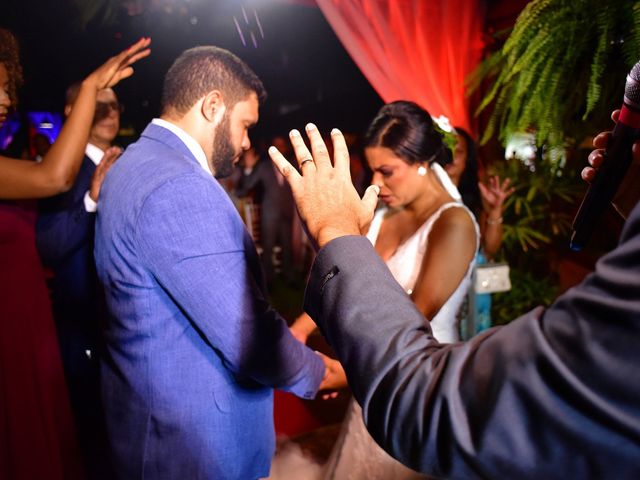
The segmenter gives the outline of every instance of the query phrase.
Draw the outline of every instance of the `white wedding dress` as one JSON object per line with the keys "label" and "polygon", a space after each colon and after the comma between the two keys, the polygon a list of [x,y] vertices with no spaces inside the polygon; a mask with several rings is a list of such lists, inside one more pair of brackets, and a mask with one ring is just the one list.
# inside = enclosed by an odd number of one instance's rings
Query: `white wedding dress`
{"label": "white wedding dress", "polygon": [[[324,480],[404,480],[429,478],[406,467],[394,459],[378,446],[367,431],[362,418],[361,407],[352,399],[346,413],[340,433],[323,473]],[[443,211],[450,208],[463,208],[468,212],[476,227],[476,243],[479,237],[479,230],[473,214],[460,202],[451,202],[441,206],[408,240],[404,242],[386,262],[392,274],[405,291],[410,295],[414,287],[421,268],[423,258],[428,247],[428,236],[434,223]],[[434,337],[441,342],[448,343],[459,341],[457,314],[466,295],[471,281],[471,275],[475,262],[475,256],[470,263],[464,278],[451,296],[430,322]],[[387,209],[377,210],[369,230],[367,237],[374,246]]]}

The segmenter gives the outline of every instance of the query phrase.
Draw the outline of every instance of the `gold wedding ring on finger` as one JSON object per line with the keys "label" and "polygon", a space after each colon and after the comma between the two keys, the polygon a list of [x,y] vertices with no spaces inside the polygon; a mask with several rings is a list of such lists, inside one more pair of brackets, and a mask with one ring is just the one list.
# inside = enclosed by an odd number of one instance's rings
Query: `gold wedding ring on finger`
{"label": "gold wedding ring on finger", "polygon": [[306,158],[300,162],[300,169],[308,162],[313,162],[313,158]]}

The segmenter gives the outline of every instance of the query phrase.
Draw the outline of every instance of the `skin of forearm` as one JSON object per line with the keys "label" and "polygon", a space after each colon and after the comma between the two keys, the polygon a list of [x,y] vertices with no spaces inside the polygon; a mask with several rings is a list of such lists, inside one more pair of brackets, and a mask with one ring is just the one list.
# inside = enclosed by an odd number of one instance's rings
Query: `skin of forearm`
{"label": "skin of forearm", "polygon": [[40,198],[50,196],[68,190],[72,186],[81,164],[90,130],[96,101],[97,86],[93,80],[84,80],[75,107],[66,122],[58,138],[51,147],[40,163],[4,158],[0,164],[0,198],[9,199]]}
{"label": "skin of forearm", "polygon": [[502,243],[502,239],[503,233],[502,225],[487,225],[482,239],[483,249],[488,258],[492,258],[496,255],[500,248]]}
{"label": "skin of forearm", "polygon": [[71,187],[81,164],[90,130],[96,102],[97,86],[92,80],[88,79],[82,83],[78,97],[59,137],[43,160],[42,166],[49,169],[51,177],[56,179],[62,188],[67,189]]}

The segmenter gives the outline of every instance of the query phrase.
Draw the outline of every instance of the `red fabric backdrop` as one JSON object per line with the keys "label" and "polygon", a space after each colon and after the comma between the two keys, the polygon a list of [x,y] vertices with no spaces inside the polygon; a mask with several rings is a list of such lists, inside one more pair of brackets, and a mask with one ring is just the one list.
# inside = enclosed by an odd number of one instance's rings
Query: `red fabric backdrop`
{"label": "red fabric backdrop", "polygon": [[413,101],[424,107],[434,116],[446,115],[453,125],[461,126],[472,132],[476,132],[464,86],[465,79],[480,61],[483,48],[482,32],[485,12],[480,0],[316,0],[323,13],[354,61],[385,102],[403,99]]}

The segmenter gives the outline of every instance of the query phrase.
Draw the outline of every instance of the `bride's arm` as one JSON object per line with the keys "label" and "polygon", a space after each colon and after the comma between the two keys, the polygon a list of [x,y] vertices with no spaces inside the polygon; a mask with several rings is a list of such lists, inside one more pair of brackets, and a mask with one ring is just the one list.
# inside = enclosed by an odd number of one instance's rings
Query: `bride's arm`
{"label": "bride's arm", "polygon": [[40,198],[50,196],[67,190],[73,185],[83,157],[93,119],[96,101],[96,95],[99,90],[115,85],[122,79],[130,76],[133,72],[131,64],[149,54],[150,39],[143,38],[128,49],[113,57],[86,78],[82,83],[78,98],[71,113],[57,139],[40,163],[0,157],[0,199]]}
{"label": "bride's arm", "polygon": [[467,212],[460,208],[451,208],[444,211],[434,224],[429,234],[428,245],[422,264],[420,272],[412,293],[411,298],[418,308],[428,320],[432,319],[435,315],[454,292],[466,275],[469,265],[476,253],[476,232],[474,224]]}

